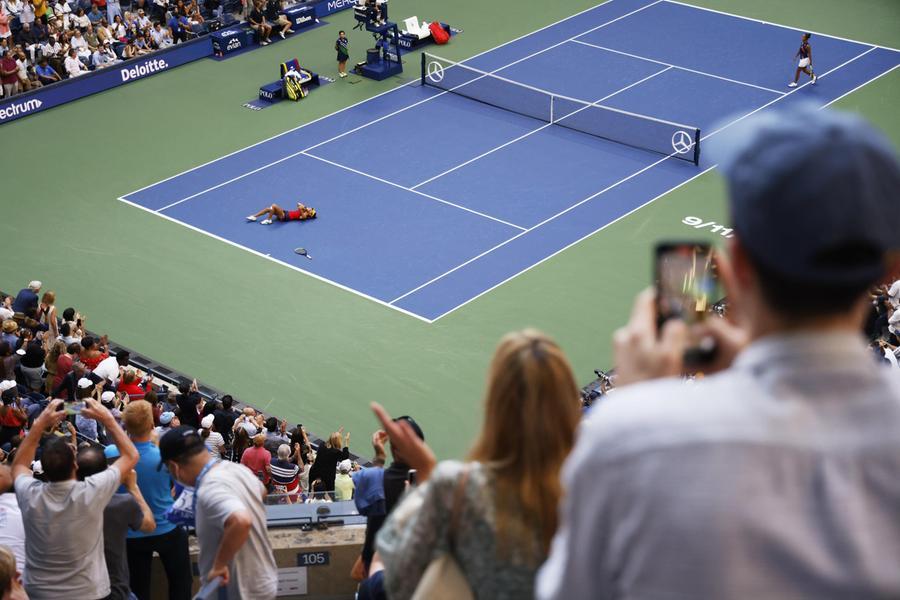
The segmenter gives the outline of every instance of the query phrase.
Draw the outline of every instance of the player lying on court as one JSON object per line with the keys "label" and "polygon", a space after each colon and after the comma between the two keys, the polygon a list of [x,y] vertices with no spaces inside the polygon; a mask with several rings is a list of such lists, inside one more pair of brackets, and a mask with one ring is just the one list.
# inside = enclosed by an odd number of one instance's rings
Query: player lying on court
{"label": "player lying on court", "polygon": [[793,59],[800,59],[795,74],[794,81],[788,84],[789,87],[797,87],[797,82],[801,72],[805,73],[811,78],[811,82],[815,85],[817,78],[812,69],[812,51],[809,42],[811,35],[805,32],[802,36],[801,46]]}
{"label": "player lying on court", "polygon": [[247,221],[256,221],[258,217],[266,215],[266,218],[259,224],[266,225],[272,224],[275,220],[284,222],[291,221],[301,221],[316,218],[316,210],[311,207],[307,207],[298,201],[296,210],[286,211],[277,204],[273,204],[261,210],[256,214],[246,217]]}

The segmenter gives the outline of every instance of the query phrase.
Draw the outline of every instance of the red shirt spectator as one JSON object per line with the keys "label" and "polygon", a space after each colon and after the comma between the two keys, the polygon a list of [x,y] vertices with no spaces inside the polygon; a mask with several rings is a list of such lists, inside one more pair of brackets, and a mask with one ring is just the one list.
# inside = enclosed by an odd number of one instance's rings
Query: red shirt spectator
{"label": "red shirt spectator", "polygon": [[124,392],[129,395],[130,400],[144,399],[146,391],[141,385],[141,381],[133,370],[127,370],[117,384],[117,391]]}
{"label": "red shirt spectator", "polygon": [[81,361],[87,369],[92,371],[104,360],[110,356],[105,344],[105,337],[100,339],[103,345],[99,346],[93,338],[89,336],[85,336],[81,342],[82,349],[80,357]]}
{"label": "red shirt spectator", "polygon": [[17,64],[10,52],[6,52],[0,60],[0,80],[4,84],[12,85],[18,83],[18,77]]}
{"label": "red shirt spectator", "polygon": [[269,470],[269,466],[271,462],[271,454],[264,446],[265,438],[265,434],[259,434],[253,438],[253,447],[246,449],[241,458],[241,464],[247,467],[266,485],[268,485],[270,476]]}
{"label": "red shirt spectator", "polygon": [[72,366],[74,362],[74,355],[67,352],[60,355],[57,360],[56,371],[52,385],[54,388],[58,387],[67,374],[72,370]]}

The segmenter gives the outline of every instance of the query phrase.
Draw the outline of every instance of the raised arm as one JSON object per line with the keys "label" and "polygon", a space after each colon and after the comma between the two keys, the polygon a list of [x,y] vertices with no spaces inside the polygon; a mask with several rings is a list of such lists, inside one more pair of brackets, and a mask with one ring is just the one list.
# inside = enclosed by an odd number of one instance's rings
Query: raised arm
{"label": "raised arm", "polygon": [[31,465],[35,457],[36,450],[40,442],[43,432],[61,422],[65,416],[65,411],[59,410],[64,401],[55,398],[35,420],[27,435],[18,448],[12,467],[12,477],[14,482],[21,475],[31,475]]}

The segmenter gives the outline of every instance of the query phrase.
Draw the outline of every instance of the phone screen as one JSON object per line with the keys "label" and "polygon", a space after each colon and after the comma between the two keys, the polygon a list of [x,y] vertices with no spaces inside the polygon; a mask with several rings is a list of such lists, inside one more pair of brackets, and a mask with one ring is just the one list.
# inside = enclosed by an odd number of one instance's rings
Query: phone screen
{"label": "phone screen", "polygon": [[657,323],[660,328],[665,321],[674,318],[680,318],[689,326],[704,320],[709,309],[718,299],[718,282],[711,248],[709,244],[698,242],[686,242],[682,243],[662,243],[657,246],[655,272],[656,290]]}
{"label": "phone screen", "polygon": [[407,477],[408,481],[411,486],[415,486],[417,482],[417,472],[415,469],[411,469],[408,471],[408,475]]}

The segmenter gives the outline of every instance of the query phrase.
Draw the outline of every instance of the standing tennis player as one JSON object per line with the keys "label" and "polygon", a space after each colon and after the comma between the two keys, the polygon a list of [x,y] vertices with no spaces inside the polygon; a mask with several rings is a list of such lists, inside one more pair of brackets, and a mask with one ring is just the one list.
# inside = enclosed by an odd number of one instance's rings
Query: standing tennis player
{"label": "standing tennis player", "polygon": [[788,84],[788,87],[797,87],[797,82],[801,72],[805,73],[811,78],[811,82],[815,85],[817,78],[812,69],[812,51],[809,42],[811,35],[808,33],[804,33],[801,41],[801,45],[794,58],[795,60],[799,58],[794,81]]}
{"label": "standing tennis player", "polygon": [[248,222],[256,221],[258,217],[266,215],[266,218],[259,224],[266,225],[272,224],[274,220],[285,222],[290,221],[301,221],[316,218],[317,214],[315,209],[304,205],[298,202],[296,210],[288,211],[285,210],[277,204],[273,204],[246,218]]}
{"label": "standing tennis player", "polygon": [[349,57],[349,42],[344,31],[342,29],[339,33],[339,37],[335,44],[335,49],[337,53],[337,60],[339,68],[339,77],[344,79],[347,75],[346,70],[346,64]]}

